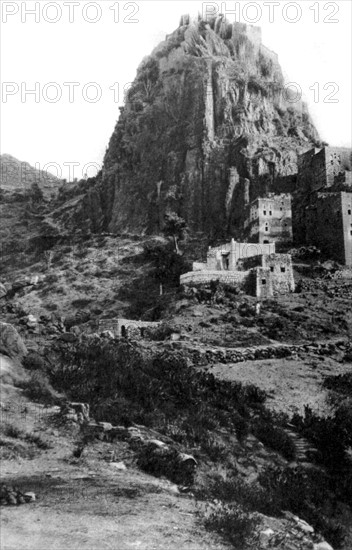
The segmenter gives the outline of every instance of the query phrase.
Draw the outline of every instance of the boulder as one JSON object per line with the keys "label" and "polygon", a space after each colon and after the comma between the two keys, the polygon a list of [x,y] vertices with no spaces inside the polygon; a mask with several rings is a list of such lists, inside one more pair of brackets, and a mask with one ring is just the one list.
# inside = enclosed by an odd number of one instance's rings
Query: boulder
{"label": "boulder", "polygon": [[27,349],[21,337],[15,328],[10,324],[0,322],[0,351],[12,358],[17,358],[22,359],[27,353]]}
{"label": "boulder", "polygon": [[260,546],[265,548],[269,546],[270,540],[273,536],[275,534],[273,530],[269,528],[265,530],[260,532],[259,536],[260,544],[262,545]]}
{"label": "boulder", "polygon": [[26,323],[28,327],[36,327],[38,323],[38,322],[37,318],[34,315],[30,314],[26,319]]}
{"label": "boulder", "polygon": [[27,492],[23,494],[26,501],[27,502],[32,502],[36,501],[36,496],[34,492]]}
{"label": "boulder", "polygon": [[90,409],[89,404],[84,403],[80,403],[70,402],[68,405],[69,408],[74,410],[75,413],[80,414],[82,415],[85,420],[89,421],[89,415]]}
{"label": "boulder", "polygon": [[302,519],[299,519],[297,523],[298,527],[303,531],[306,533],[314,533],[314,528]]}
{"label": "boulder", "polygon": [[7,295],[7,291],[6,287],[2,284],[0,282],[0,299],[5,297]]}
{"label": "boulder", "polygon": [[122,462],[112,462],[110,465],[116,469],[122,471],[128,470],[127,469],[126,465]]}
{"label": "boulder", "polygon": [[77,342],[77,338],[76,334],[69,332],[71,333],[65,333],[61,334],[59,339],[67,343],[73,343]]}

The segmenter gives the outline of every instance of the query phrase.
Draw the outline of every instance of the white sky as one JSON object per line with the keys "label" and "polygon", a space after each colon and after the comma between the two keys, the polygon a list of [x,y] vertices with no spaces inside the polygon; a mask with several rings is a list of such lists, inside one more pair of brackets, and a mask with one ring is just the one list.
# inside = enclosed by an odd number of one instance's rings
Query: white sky
{"label": "white sky", "polygon": [[[268,1],[242,2],[154,1],[144,0],[135,2],[102,0],[96,2],[65,0],[49,2],[42,0],[38,3],[38,22],[25,11],[34,8],[35,1],[2,1],[1,34],[1,152],[43,167],[48,163],[56,163],[62,170],[62,177],[69,178],[69,169],[64,163],[77,162],[74,175],[79,178],[83,176],[83,167],[88,163],[101,164],[105,150],[119,114],[118,106],[123,104],[123,87],[134,79],[138,65],[165,36],[177,28],[181,14],[203,12],[207,8],[222,12],[240,8],[240,21],[262,26],[263,43],[279,54],[280,63],[289,80],[300,85],[322,139],[336,146],[351,146],[351,0],[330,2],[304,0],[290,3],[282,0],[275,8],[274,21],[270,23]],[[93,103],[83,99],[83,87],[90,82],[96,83],[102,91],[101,99]],[[69,87],[63,83],[78,83],[74,91],[74,102],[69,102]],[[36,83],[41,96],[25,95],[26,90],[34,89]],[[47,100],[54,96],[59,89],[63,97],[53,104]],[[74,8],[74,21],[70,22],[69,2],[78,4]],[[89,97],[94,98],[95,88],[85,89]],[[4,90],[16,90],[20,91],[6,97]],[[233,22],[237,16],[228,12],[227,18]],[[301,19],[295,22],[285,21],[295,19],[301,9]],[[56,83],[56,88],[44,88],[50,82]],[[101,19],[94,23],[87,21],[100,15]],[[328,103],[329,94],[338,103]],[[93,175],[96,171],[92,166],[88,175]],[[135,19],[135,23],[128,23],[125,19]],[[6,13],[19,10],[6,18]],[[334,85],[324,90],[328,82]],[[119,98],[117,92],[117,82],[120,87]],[[315,92],[308,89],[315,84]],[[329,23],[323,19],[338,21]],[[109,88],[115,84],[115,92]],[[54,174],[56,168],[48,168]]]}

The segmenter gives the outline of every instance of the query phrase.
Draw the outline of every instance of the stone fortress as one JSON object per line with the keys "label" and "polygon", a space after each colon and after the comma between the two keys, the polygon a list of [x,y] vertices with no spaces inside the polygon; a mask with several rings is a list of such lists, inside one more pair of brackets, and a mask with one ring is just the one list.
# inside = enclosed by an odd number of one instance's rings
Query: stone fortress
{"label": "stone fortress", "polygon": [[352,267],[352,180],[351,175],[352,149],[325,147],[321,149],[314,148],[301,155],[299,159],[296,190],[291,194],[268,194],[264,197],[258,197],[248,205],[243,229],[246,242],[237,242],[233,239],[224,245],[209,248],[206,263],[194,262],[192,271],[181,276],[180,281],[181,285],[202,284],[217,281],[239,287],[260,299],[269,298],[295,291],[295,287],[291,255],[276,253],[276,243],[288,245],[293,241],[300,244],[315,245],[329,257],[348,267]]}
{"label": "stone fortress", "polygon": [[293,229],[295,241],[306,244],[312,244],[319,247],[328,257],[352,268],[352,150],[347,148],[339,148],[325,147],[319,150],[315,148],[308,151],[300,157],[298,166],[297,189],[293,199]]}
{"label": "stone fortress", "polygon": [[193,284],[202,284],[216,281],[240,287],[260,298],[267,298],[294,291],[294,281],[291,255],[287,254],[275,254],[275,243],[240,243],[232,239],[230,243],[217,247],[208,250],[206,263],[194,262],[193,271],[180,276],[180,283],[184,285]]}
{"label": "stone fortress", "polygon": [[288,193],[276,195],[271,193],[264,198],[258,197],[247,206],[246,217],[244,224],[244,230],[249,242],[268,243],[283,242],[288,243],[292,242],[293,235],[292,230],[292,223],[291,194]]}

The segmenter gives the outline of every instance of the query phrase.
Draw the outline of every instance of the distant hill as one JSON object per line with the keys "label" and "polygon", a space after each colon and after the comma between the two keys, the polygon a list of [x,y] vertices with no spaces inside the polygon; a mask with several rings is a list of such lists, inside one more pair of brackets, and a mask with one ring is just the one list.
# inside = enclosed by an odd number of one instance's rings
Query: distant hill
{"label": "distant hill", "polygon": [[23,162],[8,154],[0,155],[0,187],[5,190],[24,191],[29,189],[33,183],[37,183],[46,197],[50,197],[52,194],[56,194],[58,189],[63,183],[63,181],[47,171],[40,170],[32,166],[27,162]]}

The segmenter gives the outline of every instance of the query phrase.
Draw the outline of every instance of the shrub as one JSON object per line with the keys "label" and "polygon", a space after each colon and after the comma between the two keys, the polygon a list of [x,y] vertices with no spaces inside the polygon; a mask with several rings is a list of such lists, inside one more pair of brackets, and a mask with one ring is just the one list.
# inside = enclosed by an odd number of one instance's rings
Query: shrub
{"label": "shrub", "polygon": [[46,365],[45,361],[38,353],[34,352],[29,352],[27,356],[24,358],[22,363],[24,367],[25,368],[29,370],[35,370],[45,372],[46,370]]}
{"label": "shrub", "polygon": [[267,514],[280,515],[282,510],[289,510],[305,520],[322,533],[327,540],[338,547],[343,543],[345,531],[342,525],[335,519],[331,517],[331,498],[332,480],[323,470],[305,470],[299,467],[295,469],[270,466],[260,474],[258,480],[265,490],[267,501]]}
{"label": "shrub", "polygon": [[216,531],[237,548],[243,550],[243,547],[253,533],[259,522],[258,516],[245,512],[241,506],[236,504],[224,504],[219,502],[215,504],[210,504],[206,507],[203,518],[204,523],[206,528]]}
{"label": "shrub", "polygon": [[54,283],[58,282],[59,278],[59,276],[57,274],[53,273],[46,275],[45,280],[46,284],[50,285]]}
{"label": "shrub", "polygon": [[47,404],[61,404],[63,400],[63,396],[56,392],[52,386],[47,376],[40,370],[35,370],[30,373],[30,378],[26,381],[21,383],[21,387],[23,388],[25,393],[28,397],[34,401],[38,401]]}
{"label": "shrub", "polygon": [[281,453],[286,459],[291,461],[295,459],[296,453],[295,446],[290,436],[286,433],[284,429],[276,426],[263,418],[258,418],[254,425],[254,435],[264,444],[272,449]]}

